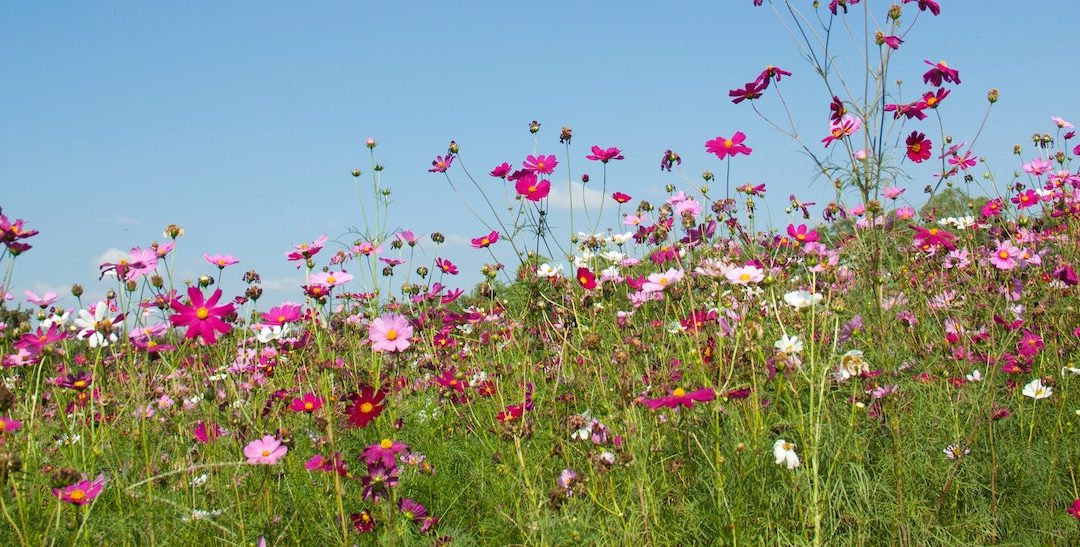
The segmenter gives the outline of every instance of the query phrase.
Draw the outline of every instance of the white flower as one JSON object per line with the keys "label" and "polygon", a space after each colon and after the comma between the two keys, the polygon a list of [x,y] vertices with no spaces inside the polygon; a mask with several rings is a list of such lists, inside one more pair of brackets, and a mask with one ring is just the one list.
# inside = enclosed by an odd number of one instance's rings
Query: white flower
{"label": "white flower", "polygon": [[283,338],[287,338],[291,333],[292,329],[292,325],[288,323],[282,325],[264,326],[260,328],[256,334],[256,337],[258,341],[265,344]]}
{"label": "white flower", "polygon": [[614,244],[618,245],[622,245],[633,238],[634,232],[627,232],[623,234],[614,234],[610,236],[609,241]]}
{"label": "white flower", "polygon": [[853,377],[869,371],[869,365],[865,360],[863,356],[863,352],[859,350],[850,350],[841,357],[840,364],[835,374],[838,381],[843,382]]}
{"label": "white flower", "polygon": [[970,449],[961,445],[951,444],[946,447],[943,451],[947,458],[951,460],[957,460],[969,454],[970,454]]}
{"label": "white flower", "polygon": [[537,268],[536,275],[542,278],[553,278],[558,277],[563,267],[562,265],[554,266],[548,263],[543,263]]}
{"label": "white flower", "polygon": [[781,352],[789,355],[801,353],[804,348],[803,342],[796,336],[792,336],[790,337],[785,334],[778,340],[774,343],[774,347]]}
{"label": "white flower", "polygon": [[1022,393],[1024,396],[1032,398],[1036,400],[1047,398],[1051,396],[1053,392],[1052,388],[1048,386],[1044,386],[1041,379],[1037,378],[1024,386]]}
{"label": "white flower", "polygon": [[1061,368],[1061,372],[1062,378],[1068,373],[1075,376],[1080,374],[1080,368],[1075,368],[1077,367],[1067,365]]}
{"label": "white flower", "polygon": [[615,262],[619,262],[627,256],[624,253],[616,251],[608,251],[601,253],[601,257],[606,260],[613,263]]}
{"label": "white flower", "polygon": [[978,382],[982,380],[982,376],[980,371],[977,369],[971,373],[966,375],[967,381],[972,382]]}
{"label": "white flower", "polygon": [[795,445],[783,439],[778,439],[774,444],[773,451],[776,465],[786,465],[788,469],[794,469],[800,465],[800,461],[798,456],[795,451]]}
{"label": "white flower", "polygon": [[802,309],[820,303],[823,299],[823,295],[816,293],[811,293],[805,290],[790,291],[783,296],[786,303],[797,309]]}
{"label": "white flower", "polygon": [[191,483],[192,487],[199,487],[203,485],[207,482],[209,478],[208,474],[204,473],[194,478],[193,478]]}
{"label": "white flower", "polygon": [[97,304],[92,315],[86,310],[80,310],[78,316],[73,323],[80,328],[79,337],[87,339],[91,348],[106,347],[109,343],[117,341],[117,334],[112,330],[117,320],[108,317],[109,307],[106,302],[102,301]]}
{"label": "white flower", "polygon": [[40,322],[39,327],[47,332],[53,324],[57,325],[59,329],[63,329],[67,323],[70,313],[65,311],[61,314],[53,314]]}

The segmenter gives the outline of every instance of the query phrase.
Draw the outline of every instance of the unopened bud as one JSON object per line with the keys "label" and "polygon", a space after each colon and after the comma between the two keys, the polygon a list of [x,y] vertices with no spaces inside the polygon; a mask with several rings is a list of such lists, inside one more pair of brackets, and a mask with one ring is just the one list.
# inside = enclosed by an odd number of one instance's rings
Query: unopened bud
{"label": "unopened bud", "polygon": [[998,89],[994,88],[987,93],[987,98],[988,102],[992,104],[998,102],[1000,94]]}
{"label": "unopened bud", "polygon": [[372,137],[368,137],[366,140],[366,145],[369,149],[373,149],[377,144],[376,140]]}
{"label": "unopened bud", "polygon": [[888,13],[888,17],[894,21],[898,21],[902,13],[902,9],[900,5],[895,4],[889,7]]}
{"label": "unopened bud", "polygon": [[417,268],[416,273],[422,278],[426,278],[429,272],[428,268],[424,266],[421,266]]}
{"label": "unopened bud", "polygon": [[433,232],[430,237],[433,242],[439,244],[443,243],[445,240],[445,236],[439,232]]}
{"label": "unopened bud", "polygon": [[150,282],[152,286],[159,289],[164,287],[164,279],[159,275],[155,274],[150,277]]}
{"label": "unopened bud", "polygon": [[352,176],[356,177],[360,177],[362,175],[362,171],[359,169],[353,169],[351,172]]}
{"label": "unopened bud", "polygon": [[198,278],[198,285],[203,288],[208,287],[214,283],[214,279],[207,275],[203,275]]}
{"label": "unopened bud", "polygon": [[373,169],[377,172],[379,172],[383,171],[384,167],[382,164],[376,164]]}
{"label": "unopened bud", "polygon": [[81,297],[84,292],[83,287],[78,284],[73,284],[71,288],[71,294],[77,298]]}
{"label": "unopened bud", "polygon": [[459,145],[453,140],[451,140],[448,147],[448,152],[451,154],[458,154],[460,149]]}
{"label": "unopened bud", "polygon": [[125,287],[128,292],[133,292],[137,290],[138,286],[137,282],[134,280],[129,280],[125,282]]}
{"label": "unopened bud", "polygon": [[529,129],[530,133],[535,134],[539,131],[541,125],[539,121],[534,120],[532,121],[531,121],[529,125]]}
{"label": "unopened bud", "polygon": [[713,180],[714,176],[712,172],[707,170],[702,173],[702,178],[705,182],[709,182]]}
{"label": "unopened bud", "polygon": [[252,285],[247,288],[245,293],[248,298],[256,302],[261,296],[263,292],[260,286],[256,285]]}

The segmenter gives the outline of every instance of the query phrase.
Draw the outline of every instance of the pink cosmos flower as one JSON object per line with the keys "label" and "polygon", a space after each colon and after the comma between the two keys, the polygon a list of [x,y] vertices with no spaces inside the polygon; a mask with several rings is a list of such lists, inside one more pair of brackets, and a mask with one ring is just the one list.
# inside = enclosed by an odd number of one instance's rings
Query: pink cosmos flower
{"label": "pink cosmos flower", "polygon": [[403,443],[385,438],[378,443],[369,446],[361,453],[361,459],[370,466],[381,462],[383,466],[388,468],[396,466],[396,456],[408,450],[408,446]]}
{"label": "pink cosmos flower", "polygon": [[862,122],[860,118],[846,114],[840,121],[830,123],[830,134],[822,140],[826,148],[834,141],[842,139],[843,137],[852,135],[860,129]]}
{"label": "pink cosmos flower", "polygon": [[529,155],[523,163],[523,166],[525,170],[535,174],[551,174],[554,170],[558,163],[555,155],[539,155],[537,156]]}
{"label": "pink cosmos flower", "polygon": [[654,410],[661,407],[672,408],[684,407],[688,408],[692,408],[696,402],[705,402],[714,400],[716,395],[714,390],[710,388],[702,388],[692,392],[686,392],[683,388],[679,387],[672,391],[671,395],[654,399],[641,398],[641,403],[650,409]]}
{"label": "pink cosmos flower", "polygon": [[896,209],[895,213],[898,218],[902,220],[909,220],[915,217],[916,213],[915,209],[909,206],[902,206]]}
{"label": "pink cosmos flower", "polygon": [[727,271],[725,277],[728,282],[734,285],[746,285],[754,283],[758,283],[764,280],[764,271],[756,266],[750,265],[746,266],[736,267]]}
{"label": "pink cosmos flower", "polygon": [[499,240],[499,234],[496,230],[487,235],[472,239],[471,240],[471,246],[474,248],[486,248]]}
{"label": "pink cosmos flower", "polygon": [[456,275],[460,272],[458,268],[451,260],[439,257],[436,260],[436,265],[444,274],[451,275]]}
{"label": "pink cosmos flower", "polygon": [[809,229],[806,225],[802,224],[797,227],[790,223],[787,229],[787,234],[800,243],[807,243],[819,241],[820,237],[816,230]]}
{"label": "pink cosmos flower", "polygon": [[43,296],[39,296],[34,292],[26,289],[23,293],[27,296],[26,301],[43,309],[48,307],[60,300],[60,296],[56,293],[52,291],[46,292]]}
{"label": "pink cosmos flower", "polygon": [[369,324],[369,337],[373,350],[380,352],[384,351],[395,352],[405,351],[411,344],[411,338],[413,334],[413,328],[404,316],[394,313],[389,313],[375,319]]}
{"label": "pink cosmos flower", "polygon": [[261,315],[263,325],[272,326],[278,326],[297,321],[301,319],[301,305],[293,303],[283,303],[283,304],[273,307],[267,312]]}
{"label": "pink cosmos flower", "polygon": [[15,420],[0,416],[0,435],[19,430],[21,427],[21,421]]}
{"label": "pink cosmos flower", "polygon": [[884,188],[883,192],[887,199],[894,200],[896,199],[905,192],[905,189],[897,187],[892,186]]}
{"label": "pink cosmos flower", "polygon": [[887,45],[889,47],[894,50],[898,50],[899,46],[905,41],[900,38],[896,36],[891,35],[889,36],[881,36],[880,40],[881,44]]}
{"label": "pink cosmos flower", "polygon": [[1035,176],[1040,176],[1052,169],[1052,164],[1050,160],[1042,158],[1034,158],[1031,162],[1023,164],[1024,171]]}
{"label": "pink cosmos flower", "polygon": [[642,285],[641,290],[646,293],[663,291],[666,287],[683,279],[684,275],[683,271],[672,268],[665,272],[649,274],[646,281]]}
{"label": "pink cosmos flower", "polygon": [[344,271],[336,272],[321,272],[311,275],[309,282],[310,284],[319,285],[329,288],[344,285],[353,279],[352,275]]}
{"label": "pink cosmos flower", "polygon": [[260,464],[271,465],[275,464],[287,453],[288,449],[281,441],[270,435],[268,435],[251,442],[244,447],[244,455],[248,458],[247,463],[252,464]]}
{"label": "pink cosmos flower", "polygon": [[932,142],[925,138],[925,134],[914,131],[906,138],[907,154],[908,159],[916,163],[920,163],[930,158],[932,151]]}
{"label": "pink cosmos flower", "polygon": [[311,258],[321,250],[329,238],[324,234],[314,241],[310,243],[294,244],[294,250],[285,254],[289,261],[305,261]]}
{"label": "pink cosmos flower", "polygon": [[63,501],[78,505],[84,505],[93,501],[101,492],[106,482],[105,476],[100,476],[92,481],[84,480],[74,484],[61,488],[52,488],[53,495]]}
{"label": "pink cosmos flower", "polygon": [[208,263],[221,269],[239,263],[240,261],[232,255],[214,255],[204,254],[204,258]]}
{"label": "pink cosmos flower", "polygon": [[546,179],[538,181],[537,175],[533,173],[527,173],[515,181],[515,188],[519,194],[529,201],[537,202],[549,195],[551,187],[550,181]]}
{"label": "pink cosmos flower", "polygon": [[1008,240],[997,241],[997,248],[990,256],[990,262],[997,268],[1003,270],[1011,270],[1017,266],[1017,259],[1021,257],[1022,251]]}
{"label": "pink cosmos flower", "polygon": [[742,144],[747,137],[741,131],[737,131],[730,139],[721,137],[710,140],[705,143],[706,151],[714,154],[721,160],[728,156],[734,156],[739,154],[750,155],[752,149]]}
{"label": "pink cosmos flower", "polygon": [[192,305],[184,305],[178,298],[172,302],[172,308],[176,313],[170,316],[170,320],[174,327],[184,326],[188,327],[185,336],[190,339],[198,336],[205,344],[212,344],[216,342],[216,333],[228,333],[232,328],[220,318],[235,313],[235,308],[231,303],[221,306],[216,306],[223,292],[219,289],[215,290],[210,299],[205,301],[201,291],[196,287],[189,287],[187,292]]}
{"label": "pink cosmos flower", "polygon": [[596,145],[591,147],[592,154],[586,157],[586,159],[607,163],[612,160],[623,160],[624,157],[618,148],[614,147],[603,149]]}
{"label": "pink cosmos flower", "polygon": [[903,0],[904,4],[917,1],[920,11],[924,11],[928,10],[935,16],[940,15],[940,6],[937,1],[933,0]]}

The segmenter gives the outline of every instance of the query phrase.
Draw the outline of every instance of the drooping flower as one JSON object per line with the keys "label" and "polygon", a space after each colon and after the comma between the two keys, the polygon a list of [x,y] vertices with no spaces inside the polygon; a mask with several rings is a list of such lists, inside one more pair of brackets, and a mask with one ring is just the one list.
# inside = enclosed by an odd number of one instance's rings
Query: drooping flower
{"label": "drooping flower", "polygon": [[244,454],[249,464],[258,464],[271,465],[275,464],[287,453],[288,449],[281,441],[271,435],[267,435],[259,439],[255,440],[246,445],[244,449]]}
{"label": "drooping flower", "polygon": [[618,192],[614,192],[612,195],[612,199],[616,201],[617,203],[622,204],[629,202],[632,199],[631,196],[624,193]]}
{"label": "drooping flower", "polygon": [[761,97],[763,92],[767,87],[767,83],[757,81],[745,83],[743,88],[738,88],[729,90],[729,95],[732,99],[732,103],[735,104],[748,100],[752,101]]}
{"label": "drooping flower", "polygon": [[496,178],[500,178],[505,179],[511,172],[513,168],[509,163],[504,162],[489,172],[489,175]]}
{"label": "drooping flower", "polygon": [[920,11],[925,11],[929,10],[934,16],[940,15],[940,6],[936,0],[903,0],[904,4],[917,1]]}
{"label": "drooping flower", "polygon": [[705,143],[706,151],[715,154],[718,158],[722,160],[729,156],[734,156],[739,154],[750,155],[753,150],[742,143],[746,140],[745,134],[738,130],[731,138],[718,137]]}
{"label": "drooping flower", "polygon": [[369,338],[373,350],[379,352],[385,351],[394,352],[405,351],[411,344],[411,338],[413,334],[413,329],[409,322],[404,316],[394,313],[389,313],[375,319],[369,324]]}
{"label": "drooping flower", "polygon": [[380,415],[384,408],[384,395],[382,391],[368,386],[363,386],[360,392],[351,396],[351,403],[347,409],[348,418],[348,422],[351,426],[364,428],[373,420]]}
{"label": "drooping flower", "polygon": [[800,459],[795,451],[796,445],[781,438],[774,442],[773,452],[776,465],[785,465],[790,471],[800,466]]}
{"label": "drooping flower", "polygon": [[932,67],[923,76],[924,83],[932,84],[937,87],[941,86],[943,81],[957,84],[961,83],[959,77],[958,71],[949,67],[945,61],[941,61],[936,64],[928,60],[923,61]]}
{"label": "drooping flower", "polygon": [[422,521],[427,515],[427,509],[421,504],[409,498],[401,498],[399,501],[399,508],[406,520],[417,522]]}
{"label": "drooping flower", "polygon": [[235,308],[231,303],[220,306],[216,306],[223,292],[219,289],[215,290],[210,299],[205,301],[201,291],[193,286],[188,288],[188,295],[192,305],[183,304],[178,298],[172,302],[172,308],[175,313],[169,317],[174,327],[187,326],[185,337],[189,339],[199,337],[205,344],[214,344],[217,340],[216,333],[228,333],[232,327],[221,319],[235,312]]}

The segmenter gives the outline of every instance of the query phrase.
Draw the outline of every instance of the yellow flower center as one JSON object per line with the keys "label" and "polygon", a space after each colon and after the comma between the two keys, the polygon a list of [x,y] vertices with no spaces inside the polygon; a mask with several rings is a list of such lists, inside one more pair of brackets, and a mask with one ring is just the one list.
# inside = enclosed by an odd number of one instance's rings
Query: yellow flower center
{"label": "yellow flower center", "polygon": [[383,439],[382,439],[380,443],[380,447],[384,449],[391,449],[393,445],[393,442],[389,439],[385,438]]}
{"label": "yellow flower center", "polygon": [[305,410],[311,410],[315,407],[314,406],[313,402],[309,401],[306,401],[303,406]]}
{"label": "yellow flower center", "polygon": [[224,267],[225,265],[225,260],[223,259],[219,259],[217,262],[217,263],[219,267]]}
{"label": "yellow flower center", "polygon": [[207,319],[209,315],[209,311],[206,307],[201,307],[196,310],[196,317],[201,320]]}
{"label": "yellow flower center", "polygon": [[398,333],[395,329],[391,329],[386,332],[386,339],[390,341],[396,340],[398,337]]}
{"label": "yellow flower center", "polygon": [[485,246],[490,244],[490,241],[488,237],[484,237],[483,239],[482,237],[481,244],[483,246]]}
{"label": "yellow flower center", "polygon": [[935,235],[940,231],[936,228],[932,228],[928,230],[928,233],[933,236],[934,235]]}
{"label": "yellow flower center", "polygon": [[916,142],[910,146],[911,151],[916,152],[920,152],[921,148],[921,143]]}
{"label": "yellow flower center", "polygon": [[330,276],[326,278],[326,283],[329,284],[335,284],[336,282],[336,277],[332,276]]}
{"label": "yellow flower center", "polygon": [[806,234],[804,233],[799,233],[796,235],[796,239],[797,239],[800,241],[802,241],[806,239]]}
{"label": "yellow flower center", "polygon": [[936,96],[930,96],[926,101],[929,106],[933,106],[936,104],[937,100]]}
{"label": "yellow flower center", "polygon": [[264,457],[264,458],[269,456],[270,455],[270,451],[266,449],[263,449],[261,452],[261,456]]}
{"label": "yellow flower center", "polygon": [[734,145],[733,141],[730,139],[725,139],[723,144],[725,148],[732,148]]}
{"label": "yellow flower center", "polygon": [[280,315],[277,317],[277,321],[280,322],[285,322],[286,318],[284,315]]}
{"label": "yellow flower center", "polygon": [[1010,256],[1009,252],[1005,250],[1003,250],[998,253],[999,258],[1004,259],[1008,259]]}
{"label": "yellow flower center", "polygon": [[85,380],[78,380],[74,382],[73,383],[73,387],[81,389],[82,388],[86,387],[87,384]]}
{"label": "yellow flower center", "polygon": [[81,489],[75,489],[70,493],[68,497],[73,501],[81,501],[87,498],[87,494]]}
{"label": "yellow flower center", "polygon": [[537,189],[538,188],[534,185],[530,185],[528,188],[528,192],[531,193],[536,191]]}
{"label": "yellow flower center", "polygon": [[751,277],[750,273],[746,273],[745,272],[741,274],[739,279],[744,282],[750,281]]}
{"label": "yellow flower center", "polygon": [[371,402],[366,402],[361,404],[359,410],[363,413],[369,413],[373,410],[374,406]]}
{"label": "yellow flower center", "polygon": [[7,424],[4,420],[0,420],[0,433],[1,433],[5,432],[7,428]]}
{"label": "yellow flower center", "polygon": [[683,388],[679,387],[673,390],[673,395],[677,397],[681,397],[685,396],[686,392]]}
{"label": "yellow flower center", "polygon": [[544,168],[544,164],[542,161],[537,163],[537,169],[539,170],[543,170]]}

